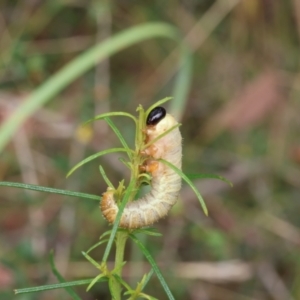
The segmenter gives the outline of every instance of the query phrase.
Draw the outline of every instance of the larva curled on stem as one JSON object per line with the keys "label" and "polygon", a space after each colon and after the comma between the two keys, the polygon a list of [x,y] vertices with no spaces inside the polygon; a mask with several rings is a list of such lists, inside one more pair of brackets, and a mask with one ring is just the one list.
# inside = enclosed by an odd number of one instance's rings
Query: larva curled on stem
{"label": "larva curled on stem", "polygon": [[[150,225],[167,215],[170,210],[177,200],[181,186],[181,177],[173,170],[157,159],[163,159],[169,162],[181,170],[182,152],[182,138],[178,127],[152,143],[149,147],[145,149],[145,154],[150,158],[146,160],[145,171],[149,172],[152,176],[151,183],[151,191],[140,199],[127,203],[122,214],[119,225],[120,227],[133,229]],[[161,107],[156,107],[149,113],[146,123],[146,145],[165,132],[178,124],[174,117],[166,113],[165,109]],[[108,188],[107,192],[103,194],[102,200],[100,205],[103,215],[109,223],[114,223],[116,217],[119,209],[114,198],[114,191]]]}

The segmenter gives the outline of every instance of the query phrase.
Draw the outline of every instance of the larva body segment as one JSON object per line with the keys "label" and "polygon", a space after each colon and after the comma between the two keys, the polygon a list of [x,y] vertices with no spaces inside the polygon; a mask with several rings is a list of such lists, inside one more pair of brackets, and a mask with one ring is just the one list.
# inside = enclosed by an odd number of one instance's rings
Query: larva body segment
{"label": "larva body segment", "polygon": [[[182,153],[182,138],[179,129],[176,128],[152,144],[145,151],[149,158],[146,164],[146,170],[152,175],[151,186],[151,191],[147,194],[139,199],[128,203],[123,211],[119,226],[123,228],[139,228],[150,225],[167,215],[170,210],[177,200],[181,186],[181,177],[170,168],[156,160],[161,158],[181,169]],[[151,111],[147,119],[146,136],[146,144],[177,124],[177,122],[171,114],[166,114],[164,108],[158,107]],[[109,223],[113,223],[119,210],[114,198],[114,192],[109,189],[104,194],[100,205],[102,213]]]}

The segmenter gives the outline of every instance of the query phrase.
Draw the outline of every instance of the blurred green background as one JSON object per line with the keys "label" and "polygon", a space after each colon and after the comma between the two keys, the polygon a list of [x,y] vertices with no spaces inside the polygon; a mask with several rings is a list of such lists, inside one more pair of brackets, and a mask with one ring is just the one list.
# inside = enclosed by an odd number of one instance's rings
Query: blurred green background
{"label": "blurred green background", "polygon": [[[134,1],[34,0],[22,1],[2,0],[0,6],[0,122],[7,120],[32,92],[68,63],[97,43],[129,28],[155,21],[164,22],[178,30],[193,54],[193,70],[186,100],[165,106],[181,118],[183,139],[183,170],[187,173],[214,173],[222,175],[233,182],[233,188],[217,180],[201,180],[196,183],[208,207],[210,217],[205,217],[192,191],[184,185],[180,199],[168,217],[154,226],[164,235],[160,238],[145,238],[144,242],[159,264],[176,299],[225,300],[274,300],[300,299],[300,192],[300,117],[300,75],[299,70],[300,0],[273,1],[269,0],[206,0]],[[110,111],[126,111],[133,114],[140,103],[146,108],[159,99],[173,95],[178,72],[179,50],[174,40],[153,38],[134,45],[101,62],[74,81],[28,118],[12,136],[0,156],[0,180],[28,183],[101,195],[107,189],[97,167],[102,164],[113,184],[130,175],[116,155],[110,155],[82,167],[67,180],[65,176],[69,169],[85,157],[103,149],[119,146],[119,142],[104,122],[98,121],[90,127],[80,128],[81,123],[97,114]],[[57,267],[68,281],[97,276],[97,270],[82,257],[81,253],[97,242],[99,237],[108,227],[101,214],[97,202],[11,188],[1,187],[0,235],[0,299],[71,299],[63,290],[42,293],[13,296],[12,289],[55,283],[49,265],[49,251],[54,250]],[[134,285],[149,268],[134,245],[127,245],[124,277]],[[106,284],[98,284],[87,294],[83,286],[76,289],[83,299],[110,299]],[[131,122],[123,118],[114,119],[129,141],[133,141],[134,130]],[[159,299],[166,299],[164,292],[154,275],[146,291]],[[104,248],[100,247],[91,254],[96,260],[102,257]]]}

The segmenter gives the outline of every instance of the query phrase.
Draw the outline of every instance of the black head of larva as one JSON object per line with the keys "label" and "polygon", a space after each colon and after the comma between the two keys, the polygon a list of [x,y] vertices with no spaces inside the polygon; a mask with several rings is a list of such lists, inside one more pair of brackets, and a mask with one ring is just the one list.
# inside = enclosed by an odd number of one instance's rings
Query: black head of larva
{"label": "black head of larva", "polygon": [[149,125],[155,125],[159,123],[166,115],[166,110],[162,107],[157,107],[153,109],[152,109],[147,118],[146,124]]}

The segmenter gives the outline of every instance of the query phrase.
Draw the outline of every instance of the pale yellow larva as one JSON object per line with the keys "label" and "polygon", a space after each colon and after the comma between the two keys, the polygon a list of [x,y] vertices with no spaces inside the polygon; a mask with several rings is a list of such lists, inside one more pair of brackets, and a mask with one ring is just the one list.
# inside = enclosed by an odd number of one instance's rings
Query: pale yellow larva
{"label": "pale yellow larva", "polygon": [[[181,177],[173,170],[161,162],[156,159],[163,159],[171,163],[179,169],[181,169],[182,153],[182,138],[179,129],[176,128],[167,134],[153,143],[150,147],[145,150],[146,154],[152,159],[147,160],[146,165],[146,171],[152,174],[151,187],[151,191],[140,199],[127,203],[121,217],[119,226],[123,228],[141,228],[152,224],[167,215],[170,210],[177,200],[181,186]],[[169,129],[178,124],[174,117],[166,113],[165,109],[161,107],[155,107],[149,114],[147,119],[146,136],[147,143],[154,139]],[[100,205],[102,213],[109,223],[113,223],[117,215],[119,209],[115,201],[113,190],[109,189],[103,195],[102,200]]]}

